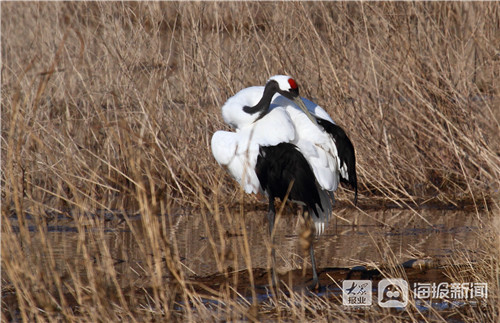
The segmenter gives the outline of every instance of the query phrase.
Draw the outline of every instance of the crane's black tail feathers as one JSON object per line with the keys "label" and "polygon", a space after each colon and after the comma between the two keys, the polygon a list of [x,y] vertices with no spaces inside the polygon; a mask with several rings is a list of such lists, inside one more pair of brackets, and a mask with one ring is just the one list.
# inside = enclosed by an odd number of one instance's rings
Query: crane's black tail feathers
{"label": "crane's black tail feathers", "polygon": [[354,190],[354,202],[353,200],[354,205],[357,205],[358,197],[358,190],[357,183],[356,174],[354,171],[354,179],[353,183],[349,183],[349,184]]}
{"label": "crane's black tail feathers", "polygon": [[340,182],[349,186],[354,189],[355,196],[354,197],[354,204],[357,204],[358,193],[356,169],[356,163],[354,146],[343,129],[339,126],[329,121],[317,117],[318,124],[322,126],[326,132],[330,134],[335,143],[339,160],[340,178]]}

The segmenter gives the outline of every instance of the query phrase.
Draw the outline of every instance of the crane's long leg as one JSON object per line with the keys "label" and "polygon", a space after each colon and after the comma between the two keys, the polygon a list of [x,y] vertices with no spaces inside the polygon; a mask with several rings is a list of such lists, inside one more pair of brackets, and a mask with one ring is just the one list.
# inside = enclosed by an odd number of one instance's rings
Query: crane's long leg
{"label": "crane's long leg", "polygon": [[[309,250],[311,261],[312,270],[313,272],[312,283],[309,287],[312,289],[319,289],[319,278],[317,273],[315,257],[314,252],[314,236],[311,236],[311,238],[309,246]],[[313,210],[309,208],[308,209],[307,218],[303,212],[304,219],[310,223],[313,227],[314,229],[314,222],[312,218],[312,214]]]}
{"label": "crane's long leg", "polygon": [[309,248],[310,250],[311,263],[313,272],[313,281],[311,285],[311,287],[312,289],[316,289],[320,287],[319,284],[319,280],[316,268],[316,263],[314,253],[314,248],[313,243],[312,241]]}
{"label": "crane's long leg", "polygon": [[271,263],[272,269],[271,267],[272,273],[272,285],[275,286],[277,281],[276,274],[275,266],[276,264],[275,254],[274,241],[274,236],[273,232],[275,219],[275,214],[274,197],[269,196],[269,210],[267,215],[269,224],[269,231],[271,243],[271,258],[272,265]]}

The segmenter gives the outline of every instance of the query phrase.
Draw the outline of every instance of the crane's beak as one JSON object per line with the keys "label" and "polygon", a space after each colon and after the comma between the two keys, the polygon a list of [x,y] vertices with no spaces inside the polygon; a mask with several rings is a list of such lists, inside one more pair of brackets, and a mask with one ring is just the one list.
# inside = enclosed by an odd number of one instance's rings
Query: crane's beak
{"label": "crane's beak", "polygon": [[315,117],[313,117],[309,111],[300,97],[301,96],[297,96],[297,97],[293,99],[294,103],[302,110],[313,123],[317,125],[317,121]]}

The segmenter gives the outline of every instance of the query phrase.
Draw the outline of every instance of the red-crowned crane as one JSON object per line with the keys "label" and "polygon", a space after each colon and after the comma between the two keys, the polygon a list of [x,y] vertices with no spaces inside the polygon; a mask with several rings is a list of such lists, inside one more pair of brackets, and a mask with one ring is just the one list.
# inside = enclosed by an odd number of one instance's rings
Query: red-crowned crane
{"label": "red-crowned crane", "polygon": [[[298,86],[294,79],[288,76],[278,75],[270,77],[265,86],[256,86],[243,89],[226,101],[222,108],[223,119],[237,132],[218,131],[212,136],[211,146],[214,157],[220,165],[226,166],[231,174],[240,184],[247,193],[265,192],[269,199],[269,231],[272,236],[275,219],[274,199],[278,196],[282,201],[286,196],[289,200],[305,206],[308,216],[314,223],[316,235],[320,235],[324,230],[330,218],[334,201],[333,193],[341,182],[351,186],[355,193],[354,201],[357,202],[357,184],[354,147],[342,128],[338,126],[320,106],[300,96]],[[309,246],[313,275],[312,288],[319,287],[313,244]],[[272,252],[273,261],[272,282],[276,284],[276,276],[274,268],[275,255],[273,247]]]}

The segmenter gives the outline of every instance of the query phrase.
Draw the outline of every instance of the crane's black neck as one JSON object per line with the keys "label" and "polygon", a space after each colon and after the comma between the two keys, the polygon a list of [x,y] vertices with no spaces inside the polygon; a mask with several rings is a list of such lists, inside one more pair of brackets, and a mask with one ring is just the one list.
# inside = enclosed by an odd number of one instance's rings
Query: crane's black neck
{"label": "crane's black neck", "polygon": [[273,97],[279,90],[279,86],[277,82],[272,80],[266,84],[263,95],[259,102],[253,107],[245,106],[243,107],[243,111],[250,114],[254,114],[258,113],[259,115],[257,120],[261,118],[268,113],[271,101]]}

